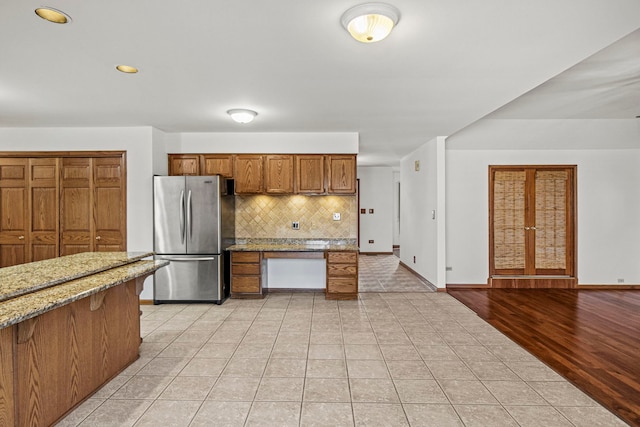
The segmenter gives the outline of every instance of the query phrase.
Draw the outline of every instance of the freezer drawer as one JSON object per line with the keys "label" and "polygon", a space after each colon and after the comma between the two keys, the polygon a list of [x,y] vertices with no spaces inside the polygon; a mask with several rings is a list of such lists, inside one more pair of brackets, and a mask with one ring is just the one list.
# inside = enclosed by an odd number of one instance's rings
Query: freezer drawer
{"label": "freezer drawer", "polygon": [[221,304],[224,298],[224,289],[222,273],[223,269],[221,263],[222,259],[221,255],[155,255],[153,259],[170,261],[170,264],[154,273],[154,303],[173,302],[213,302]]}

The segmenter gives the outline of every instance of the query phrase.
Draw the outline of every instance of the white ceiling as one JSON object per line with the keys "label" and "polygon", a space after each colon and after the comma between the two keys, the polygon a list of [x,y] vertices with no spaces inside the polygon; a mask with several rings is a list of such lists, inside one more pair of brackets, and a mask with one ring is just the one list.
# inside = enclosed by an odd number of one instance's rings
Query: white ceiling
{"label": "white ceiling", "polygon": [[[29,0],[0,0],[0,127],[103,126],[153,126],[168,132],[307,132],[350,131],[360,133],[360,165],[395,165],[402,156],[436,136],[450,135],[525,94],[520,99],[496,113],[499,117],[530,118],[617,118],[638,115],[638,33],[620,42],[603,61],[590,59],[567,72],[561,73],[640,28],[640,0],[539,0],[535,1],[505,0],[388,0],[401,10],[401,20],[389,39],[365,46],[352,40],[339,24],[341,13],[360,1],[321,0],[172,0],[52,0],[46,5],[65,11],[74,19],[70,25],[55,25],[39,19],[32,11],[43,4]],[[234,124],[224,112],[231,108],[254,108],[260,115],[249,125]],[[137,75],[123,75],[113,68],[122,63],[139,67]],[[555,96],[569,93],[581,93],[570,102],[558,101]],[[597,92],[595,86],[604,76],[605,86],[618,89]]]}

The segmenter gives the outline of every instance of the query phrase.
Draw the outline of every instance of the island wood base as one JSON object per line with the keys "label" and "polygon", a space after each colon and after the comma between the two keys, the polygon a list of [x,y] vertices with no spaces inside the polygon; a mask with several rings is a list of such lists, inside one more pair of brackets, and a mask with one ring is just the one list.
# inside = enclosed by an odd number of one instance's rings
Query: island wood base
{"label": "island wood base", "polygon": [[140,326],[139,292],[144,276],[65,305],[14,325],[0,329],[0,426],[49,426],[58,420],[133,362],[139,357]]}

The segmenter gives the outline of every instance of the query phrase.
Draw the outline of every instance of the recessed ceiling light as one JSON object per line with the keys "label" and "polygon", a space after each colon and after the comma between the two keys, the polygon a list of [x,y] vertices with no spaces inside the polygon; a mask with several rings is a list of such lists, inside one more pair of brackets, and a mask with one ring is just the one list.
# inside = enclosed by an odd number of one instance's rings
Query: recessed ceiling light
{"label": "recessed ceiling light", "polygon": [[227,112],[235,122],[239,123],[243,123],[243,124],[251,122],[257,116],[257,112],[252,110],[244,109],[231,109],[227,111]]}
{"label": "recessed ceiling light", "polygon": [[383,3],[366,3],[349,8],[341,17],[341,22],[343,26],[351,35],[356,40],[363,43],[371,43],[379,41],[387,37],[398,22],[400,17],[400,13],[398,9],[391,5]]}
{"label": "recessed ceiling light", "polygon": [[137,73],[139,70],[136,68],[132,66],[124,65],[120,65],[116,66],[116,69],[121,72],[131,74]]}
{"label": "recessed ceiling light", "polygon": [[49,7],[43,7],[35,9],[35,13],[41,18],[50,22],[60,24],[66,24],[71,22],[71,17],[63,12]]}

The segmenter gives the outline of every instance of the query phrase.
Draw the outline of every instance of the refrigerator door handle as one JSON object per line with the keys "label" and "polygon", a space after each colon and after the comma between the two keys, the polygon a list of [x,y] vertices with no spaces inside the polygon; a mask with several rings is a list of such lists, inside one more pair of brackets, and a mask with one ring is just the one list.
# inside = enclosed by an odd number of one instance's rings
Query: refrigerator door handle
{"label": "refrigerator door handle", "polygon": [[180,194],[180,211],[179,215],[181,242],[183,245],[185,241],[185,231],[186,233],[185,226],[185,207],[184,190],[182,190]]}
{"label": "refrigerator door handle", "polygon": [[192,207],[191,198],[192,194],[191,190],[188,191],[187,202],[187,219],[188,223],[189,239],[190,241],[193,232],[192,227]]}
{"label": "refrigerator door handle", "polygon": [[160,259],[165,260],[173,262],[182,262],[203,261],[211,261],[217,259],[213,256],[195,257],[182,258],[178,257],[174,258],[169,256],[164,255],[157,258]]}

